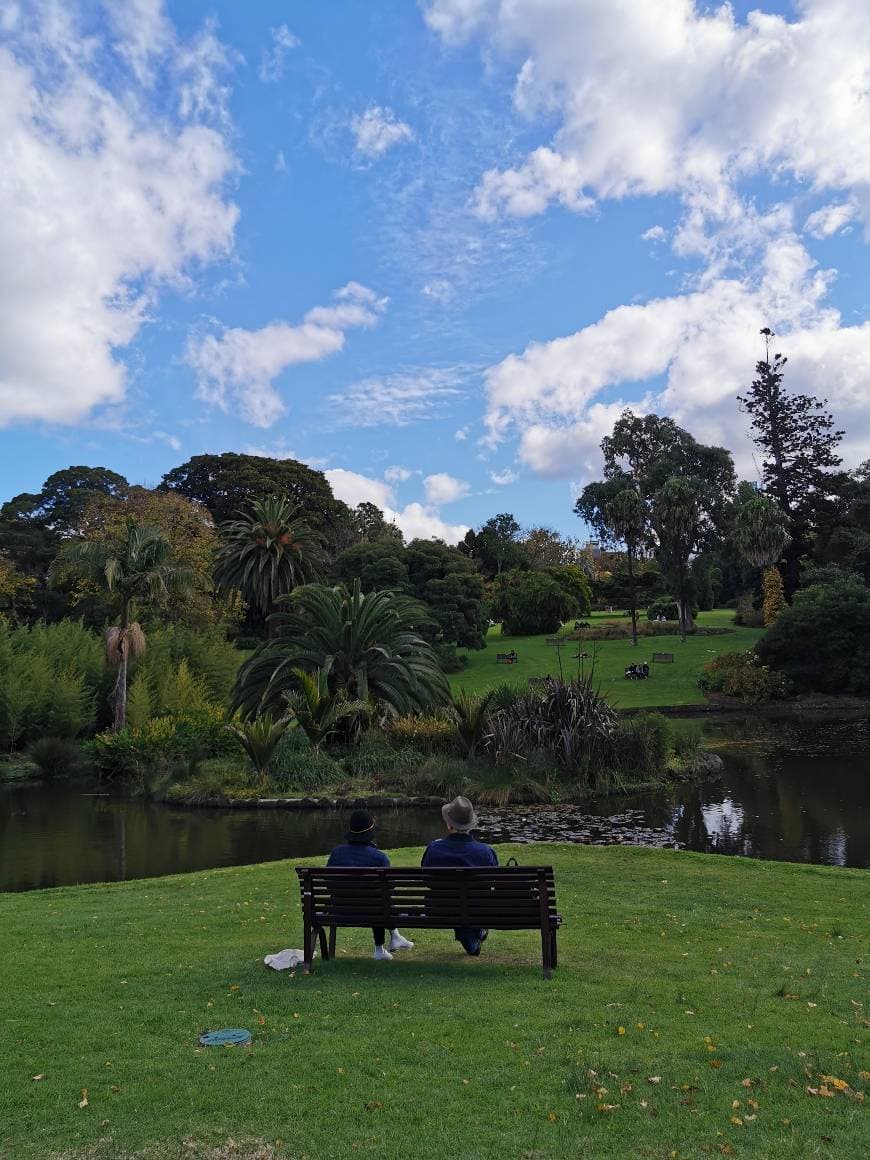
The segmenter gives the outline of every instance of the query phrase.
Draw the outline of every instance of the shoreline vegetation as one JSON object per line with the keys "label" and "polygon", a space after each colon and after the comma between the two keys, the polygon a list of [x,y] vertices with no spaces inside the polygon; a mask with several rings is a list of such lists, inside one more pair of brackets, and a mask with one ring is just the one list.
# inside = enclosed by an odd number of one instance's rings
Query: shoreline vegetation
{"label": "shoreline vegetation", "polygon": [[[558,969],[549,983],[541,982],[534,935],[493,931],[479,960],[459,954],[449,932],[424,932],[413,951],[389,964],[373,963],[368,931],[342,931],[337,958],[309,977],[265,969],[263,954],[298,944],[301,920],[294,862],[285,861],[166,877],[0,896],[5,952],[0,969],[0,1010],[7,1033],[0,1107],[0,1153],[21,1160],[181,1160],[287,1160],[305,1155],[407,1156],[408,1142],[436,1136],[445,1155],[468,1153],[467,1125],[474,1123],[474,1155],[600,1157],[730,1154],[792,1160],[863,1157],[868,1145],[867,966],[870,959],[870,888],[866,872],[623,846],[501,845],[499,859],[554,866],[558,907],[565,916]],[[243,1026],[254,1033],[250,1048],[205,1050],[197,1042],[203,1030]],[[394,865],[419,864],[419,848],[390,851]],[[420,1084],[422,1069],[437,1069],[438,1083]],[[474,1010],[474,1034],[455,1011]]]}

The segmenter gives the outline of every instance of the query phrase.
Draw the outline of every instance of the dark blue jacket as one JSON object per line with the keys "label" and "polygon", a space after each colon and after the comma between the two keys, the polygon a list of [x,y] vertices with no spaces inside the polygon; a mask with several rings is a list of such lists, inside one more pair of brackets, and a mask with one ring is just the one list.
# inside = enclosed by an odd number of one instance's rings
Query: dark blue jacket
{"label": "dark blue jacket", "polygon": [[390,861],[386,854],[375,846],[371,840],[367,839],[363,841],[352,840],[334,848],[329,857],[327,867],[364,867],[385,868],[390,866]]}
{"label": "dark blue jacket", "polygon": [[488,845],[476,840],[466,833],[452,833],[446,837],[433,841],[427,846],[420,864],[425,867],[475,867],[498,866],[498,859],[495,851]]}

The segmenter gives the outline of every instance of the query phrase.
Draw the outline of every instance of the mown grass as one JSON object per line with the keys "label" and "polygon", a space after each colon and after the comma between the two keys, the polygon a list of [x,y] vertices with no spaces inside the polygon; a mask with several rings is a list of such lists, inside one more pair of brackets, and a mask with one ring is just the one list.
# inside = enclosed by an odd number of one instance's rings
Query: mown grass
{"label": "mown grass", "polygon": [[[870,1154],[867,1108],[858,1097],[868,1086],[868,955],[870,951],[870,879],[865,872],[639,849],[544,846],[508,848],[525,864],[553,863],[564,919],[559,968],[550,984],[542,981],[536,935],[492,932],[479,961],[462,956],[448,933],[419,933],[417,949],[389,964],[373,963],[365,931],[341,935],[339,958],[309,977],[272,973],[260,963],[263,953],[299,943],[298,889],[290,863],[270,864],[160,879],[0,897],[3,954],[0,967],[4,1079],[0,1096],[0,1154],[9,1158],[232,1157],[292,1158],[456,1156],[514,1158],[602,1157],[683,1158],[721,1154],[770,1160],[822,1157],[857,1160]],[[247,1026],[255,1035],[250,1049],[199,1049],[198,1032],[225,1026]],[[395,852],[394,864],[418,862],[418,849]]]}
{"label": "mown grass", "polygon": [[[631,708],[700,704],[705,700],[696,682],[703,666],[721,652],[745,650],[753,646],[762,634],[762,630],[732,626],[733,611],[724,609],[699,613],[698,626],[734,628],[733,632],[719,636],[691,636],[683,643],[678,635],[641,638],[636,649],[629,640],[587,642],[580,650],[572,640],[559,650],[546,644],[547,636],[503,637],[497,628],[490,631],[486,649],[467,652],[468,667],[449,678],[454,694],[464,689],[478,694],[503,682],[526,686],[528,678],[559,674],[559,651],[565,677],[577,675],[579,650],[591,654],[583,663],[587,675],[594,666],[594,679],[613,706]],[[625,667],[631,663],[650,662],[653,652],[674,652],[674,664],[651,664],[651,677],[644,681],[629,681],[624,678]],[[497,664],[496,654],[516,650],[520,661],[515,665]],[[593,626],[614,619],[606,614],[593,614],[588,619]]]}

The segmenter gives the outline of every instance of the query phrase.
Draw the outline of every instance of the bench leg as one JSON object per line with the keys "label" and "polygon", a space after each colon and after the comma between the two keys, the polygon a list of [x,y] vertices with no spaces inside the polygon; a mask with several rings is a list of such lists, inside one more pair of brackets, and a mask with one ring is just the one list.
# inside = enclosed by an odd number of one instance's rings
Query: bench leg
{"label": "bench leg", "polygon": [[548,924],[541,928],[542,960],[543,974],[545,981],[551,978],[553,964],[552,959],[552,934]]}
{"label": "bench leg", "polygon": [[334,959],[336,951],[336,945],[337,927],[331,926],[329,934],[329,957]]}
{"label": "bench leg", "polygon": [[317,931],[319,940],[322,959],[327,962],[330,957],[327,941],[326,930],[322,927],[318,927]]}
{"label": "bench leg", "polygon": [[553,928],[551,932],[551,965],[554,970],[558,964],[557,933],[557,929]]}
{"label": "bench leg", "polygon": [[315,930],[306,922],[304,926],[303,937],[303,972],[306,974],[311,974],[313,970],[313,958],[315,938]]}

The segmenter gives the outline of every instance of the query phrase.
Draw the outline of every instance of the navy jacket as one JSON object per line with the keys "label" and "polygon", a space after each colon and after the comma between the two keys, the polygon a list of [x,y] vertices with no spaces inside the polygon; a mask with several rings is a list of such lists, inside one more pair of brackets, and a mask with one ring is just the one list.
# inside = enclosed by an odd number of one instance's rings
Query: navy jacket
{"label": "navy jacket", "polygon": [[488,845],[478,841],[466,833],[454,833],[432,842],[426,848],[421,863],[422,867],[475,867],[498,866],[498,859],[495,851]]}
{"label": "navy jacket", "polygon": [[334,848],[329,857],[327,867],[361,867],[386,868],[390,866],[389,858],[384,852],[377,848],[370,839],[363,840],[352,840]]}

